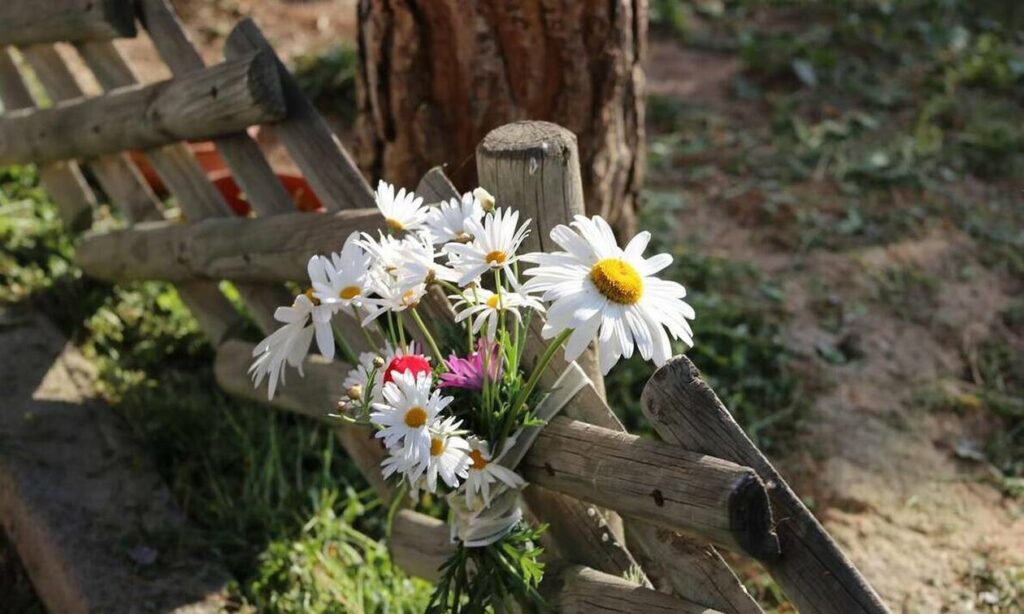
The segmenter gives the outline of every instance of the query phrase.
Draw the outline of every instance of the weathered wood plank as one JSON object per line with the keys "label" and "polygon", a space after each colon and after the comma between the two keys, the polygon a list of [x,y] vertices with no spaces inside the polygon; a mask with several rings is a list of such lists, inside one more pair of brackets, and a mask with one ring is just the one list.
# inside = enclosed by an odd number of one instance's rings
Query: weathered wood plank
{"label": "weathered wood plank", "polygon": [[[256,143],[245,131],[232,134],[223,134],[214,138],[214,144],[255,211],[261,215],[294,211],[295,205]],[[137,4],[140,20],[147,31],[157,51],[174,75],[180,76],[204,69],[205,64],[167,0],[140,0]]]}
{"label": "weathered wood plank", "polygon": [[[582,566],[565,566],[559,561],[549,561],[549,568],[540,590],[554,611],[587,614],[595,612],[675,612],[711,614],[717,611],[642,586],[625,579]],[[439,578],[438,570],[452,551],[453,546],[448,538],[448,528],[444,522],[410,510],[402,510],[395,516],[389,547],[393,560],[408,573],[433,581]]]}
{"label": "weathered wood plank", "polygon": [[[226,586],[230,577],[195,529],[188,524],[165,485],[114,410],[92,399],[92,367],[52,325],[37,314],[19,311],[4,314],[5,325],[0,332],[0,385],[4,389],[0,414],[0,523],[17,549],[37,592],[50,611],[65,613],[146,611],[208,613],[221,612],[227,604]],[[0,594],[0,611],[11,611],[3,606],[5,597]]]}
{"label": "weathered wood plank", "polygon": [[[129,162],[125,154],[114,156],[105,156],[93,162],[92,167],[101,186],[115,206],[123,210],[130,223],[139,223],[147,220],[162,219],[160,205],[134,165]],[[230,332],[239,328],[239,316],[234,308],[220,292],[216,283],[204,281],[193,281],[179,286],[180,296],[196,317],[203,331],[214,345],[219,344]],[[50,96],[57,100],[81,96],[81,90],[62,59],[50,45],[35,45],[21,51]],[[183,201],[182,206],[187,212],[191,204]]]}
{"label": "weathered wood plank", "polygon": [[120,89],[100,97],[64,101],[48,109],[14,111],[0,116],[0,164],[50,161],[75,158],[88,158],[133,149],[147,149],[185,140],[198,140],[242,129],[252,124],[276,120],[284,116],[285,108],[272,57],[255,53],[184,77],[150,85]]}
{"label": "weathered wood plank", "polygon": [[558,416],[544,428],[519,467],[528,481],[660,526],[688,533],[759,559],[772,558],[778,555],[778,543],[772,531],[772,517],[763,483],[751,469],[708,456],[689,452],[677,447]]}
{"label": "weathered wood plank", "polygon": [[105,40],[122,37],[134,37],[136,33],[132,0],[7,0],[0,4],[0,45],[19,45],[68,41]]}
{"label": "weathered wood plank", "polygon": [[111,281],[158,279],[174,281],[192,279],[222,279],[273,282],[301,280],[307,277],[306,266],[311,255],[339,251],[346,237],[353,231],[371,232],[383,226],[383,220],[376,208],[348,210],[330,213],[295,213],[252,218],[210,218],[188,224],[160,222],[137,226],[131,229],[87,234],[79,241],[76,259],[86,272],[95,277]]}
{"label": "weathered wood plank", "polygon": [[330,211],[373,206],[373,193],[348,153],[322,117],[306,97],[252,20],[246,19],[238,24],[228,37],[225,46],[226,58],[236,58],[258,51],[272,54],[275,60],[288,110],[288,118],[273,128],[325,207]]}
{"label": "weathered wood plank", "polygon": [[[96,204],[95,196],[88,186],[76,162],[58,162],[39,166],[40,181],[58,206],[62,223],[69,231],[76,233],[89,227],[92,221],[91,213]],[[0,47],[0,100],[5,111],[36,107],[35,103],[26,87],[8,50]]]}
{"label": "weathered wood plank", "polygon": [[689,359],[681,355],[657,370],[645,387],[642,397],[642,406],[662,438],[691,450],[721,457],[753,468],[768,485],[772,504],[780,521],[777,527],[782,556],[763,564],[801,612],[870,613],[888,612],[887,607],[767,459],[749,439],[713,391],[700,377],[699,372]]}

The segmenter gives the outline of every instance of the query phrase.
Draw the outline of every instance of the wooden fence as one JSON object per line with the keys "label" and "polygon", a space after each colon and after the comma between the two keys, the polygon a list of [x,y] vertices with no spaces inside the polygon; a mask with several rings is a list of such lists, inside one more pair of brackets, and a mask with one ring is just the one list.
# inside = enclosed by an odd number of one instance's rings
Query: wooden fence
{"label": "wooden fence", "polygon": [[[241,336],[240,316],[219,290],[220,280],[234,281],[249,313],[265,332],[273,330],[273,308],[291,301],[283,283],[302,279],[310,255],[337,250],[347,233],[382,227],[370,188],[343,147],[303,94],[253,22],[243,20],[227,38],[224,62],[206,68],[166,0],[52,0],[42,3],[17,0],[0,4],[0,43],[13,47],[0,47],[0,164],[35,163],[67,226],[76,232],[88,228],[98,199],[82,176],[86,167],[127,222],[123,229],[83,233],[75,257],[85,273],[110,281],[161,279],[173,282],[217,351],[215,370],[219,385],[242,398],[264,400],[246,376],[254,344]],[[593,354],[585,354],[579,364],[592,381],[572,398],[565,410],[544,429],[520,466],[531,485],[524,493],[530,517],[551,524],[546,539],[549,569],[542,592],[564,611],[761,612],[717,551],[722,547],[759,561],[803,612],[885,612],[885,606],[760,451],[749,440],[689,360],[680,356],[657,371],[645,388],[641,403],[661,442],[629,435],[607,404]],[[537,225],[524,250],[551,249],[547,231],[584,210],[575,137],[560,127],[542,122],[519,122],[494,129],[477,148],[479,183]],[[304,382],[281,390],[271,406],[330,422],[346,451],[386,501],[393,493],[378,471],[383,451],[369,431],[331,421],[348,366],[312,355],[306,358]],[[398,513],[389,547],[397,563],[410,572],[431,579],[451,548],[444,523],[405,508]],[[245,128],[269,123],[325,207],[323,212],[299,212]],[[254,211],[253,217],[236,216],[182,141],[211,138]],[[139,22],[174,76],[163,83],[141,86],[110,39],[134,35]],[[171,221],[126,150],[140,151],[176,200],[186,221]],[[107,93],[86,98],[53,43],[69,41]],[[459,196],[441,169],[433,169],[415,188],[431,204]],[[424,306],[433,317],[451,317],[451,308],[441,292],[430,292]],[[39,109],[24,83],[27,70],[36,77],[53,104]],[[373,350],[351,320],[341,332],[357,350]],[[526,362],[535,361],[542,346],[536,321]],[[552,368],[543,383],[550,385],[561,370]]]}

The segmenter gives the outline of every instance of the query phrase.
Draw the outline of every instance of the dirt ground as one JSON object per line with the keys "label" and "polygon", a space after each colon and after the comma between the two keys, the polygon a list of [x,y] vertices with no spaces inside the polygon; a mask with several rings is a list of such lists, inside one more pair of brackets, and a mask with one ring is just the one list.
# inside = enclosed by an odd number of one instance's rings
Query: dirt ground
{"label": "dirt ground", "polygon": [[[1024,518],[1020,502],[1002,495],[987,477],[987,467],[969,454],[976,438],[991,427],[984,415],[926,411],[915,396],[922,383],[961,387],[963,373],[971,369],[972,348],[993,329],[995,315],[1008,303],[1009,284],[979,264],[975,242],[956,228],[938,228],[926,235],[867,248],[797,252],[780,249],[722,203],[721,191],[689,195],[695,204],[685,226],[699,229],[709,253],[751,263],[783,287],[787,314],[786,344],[821,368],[831,385],[813,401],[804,437],[779,466],[893,609],[906,612],[973,611],[980,576],[1024,563]],[[184,0],[175,2],[208,60],[218,58],[220,40],[238,18],[251,14],[285,58],[324,48],[337,40],[354,38],[354,2],[216,1]],[[728,95],[728,85],[742,66],[735,56],[685,49],[672,42],[654,40],[650,48],[649,92],[727,113],[748,114],[756,111]],[[908,315],[914,304],[879,305],[876,294],[878,275],[908,267],[943,278],[927,323]],[[165,75],[149,54],[144,40],[122,45],[139,71],[149,81]],[[836,365],[820,358],[820,347],[855,344],[860,359]],[[840,333],[822,326],[821,299],[845,313]],[[952,274],[966,268],[975,271],[970,277]]]}

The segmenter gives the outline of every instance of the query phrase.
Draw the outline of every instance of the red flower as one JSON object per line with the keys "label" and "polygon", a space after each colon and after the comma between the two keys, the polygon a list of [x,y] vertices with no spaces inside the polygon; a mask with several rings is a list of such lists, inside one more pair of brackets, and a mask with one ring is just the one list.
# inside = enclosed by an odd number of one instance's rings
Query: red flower
{"label": "red flower", "polygon": [[392,382],[394,374],[399,374],[407,372],[412,372],[415,378],[422,373],[430,374],[432,370],[428,361],[424,356],[412,354],[413,355],[403,355],[394,357],[386,368],[383,375],[383,383]]}

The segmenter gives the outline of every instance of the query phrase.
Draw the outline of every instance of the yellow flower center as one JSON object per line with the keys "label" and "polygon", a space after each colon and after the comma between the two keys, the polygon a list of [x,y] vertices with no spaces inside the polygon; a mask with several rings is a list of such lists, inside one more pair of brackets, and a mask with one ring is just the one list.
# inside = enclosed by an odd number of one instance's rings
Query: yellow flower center
{"label": "yellow flower center", "polygon": [[494,294],[488,298],[486,302],[487,306],[492,309],[499,309],[500,297],[498,294]]}
{"label": "yellow flower center", "polygon": [[313,288],[308,288],[303,294],[312,302],[314,306],[319,306],[321,303],[319,299],[315,296]]}
{"label": "yellow flower center", "polygon": [[404,225],[398,220],[394,218],[386,218],[386,223],[389,228],[394,231],[399,232],[405,229]]}
{"label": "yellow flower center", "polygon": [[469,457],[471,458],[472,462],[471,468],[477,470],[483,470],[490,463],[483,456],[479,450],[474,449],[469,452]]}
{"label": "yellow flower center", "polygon": [[357,286],[348,286],[339,291],[339,298],[347,300],[357,297],[361,294],[361,288]]}
{"label": "yellow flower center", "polygon": [[408,409],[404,417],[404,421],[407,426],[411,428],[418,428],[424,426],[427,420],[427,412],[421,407],[415,406],[409,409]]}
{"label": "yellow flower center", "polygon": [[408,290],[403,293],[401,300],[402,304],[406,306],[413,306],[416,293],[414,290]]}
{"label": "yellow flower center", "polygon": [[431,456],[440,456],[444,451],[445,446],[445,442],[441,439],[437,438],[432,438],[430,452]]}
{"label": "yellow flower center", "polygon": [[508,257],[504,251],[499,250],[495,250],[488,253],[485,257],[485,261],[492,266],[504,264]]}
{"label": "yellow flower center", "polygon": [[591,269],[590,278],[600,293],[614,302],[628,305],[637,303],[641,297],[643,288],[642,278],[633,266],[623,260],[615,258],[606,258],[596,263]]}

